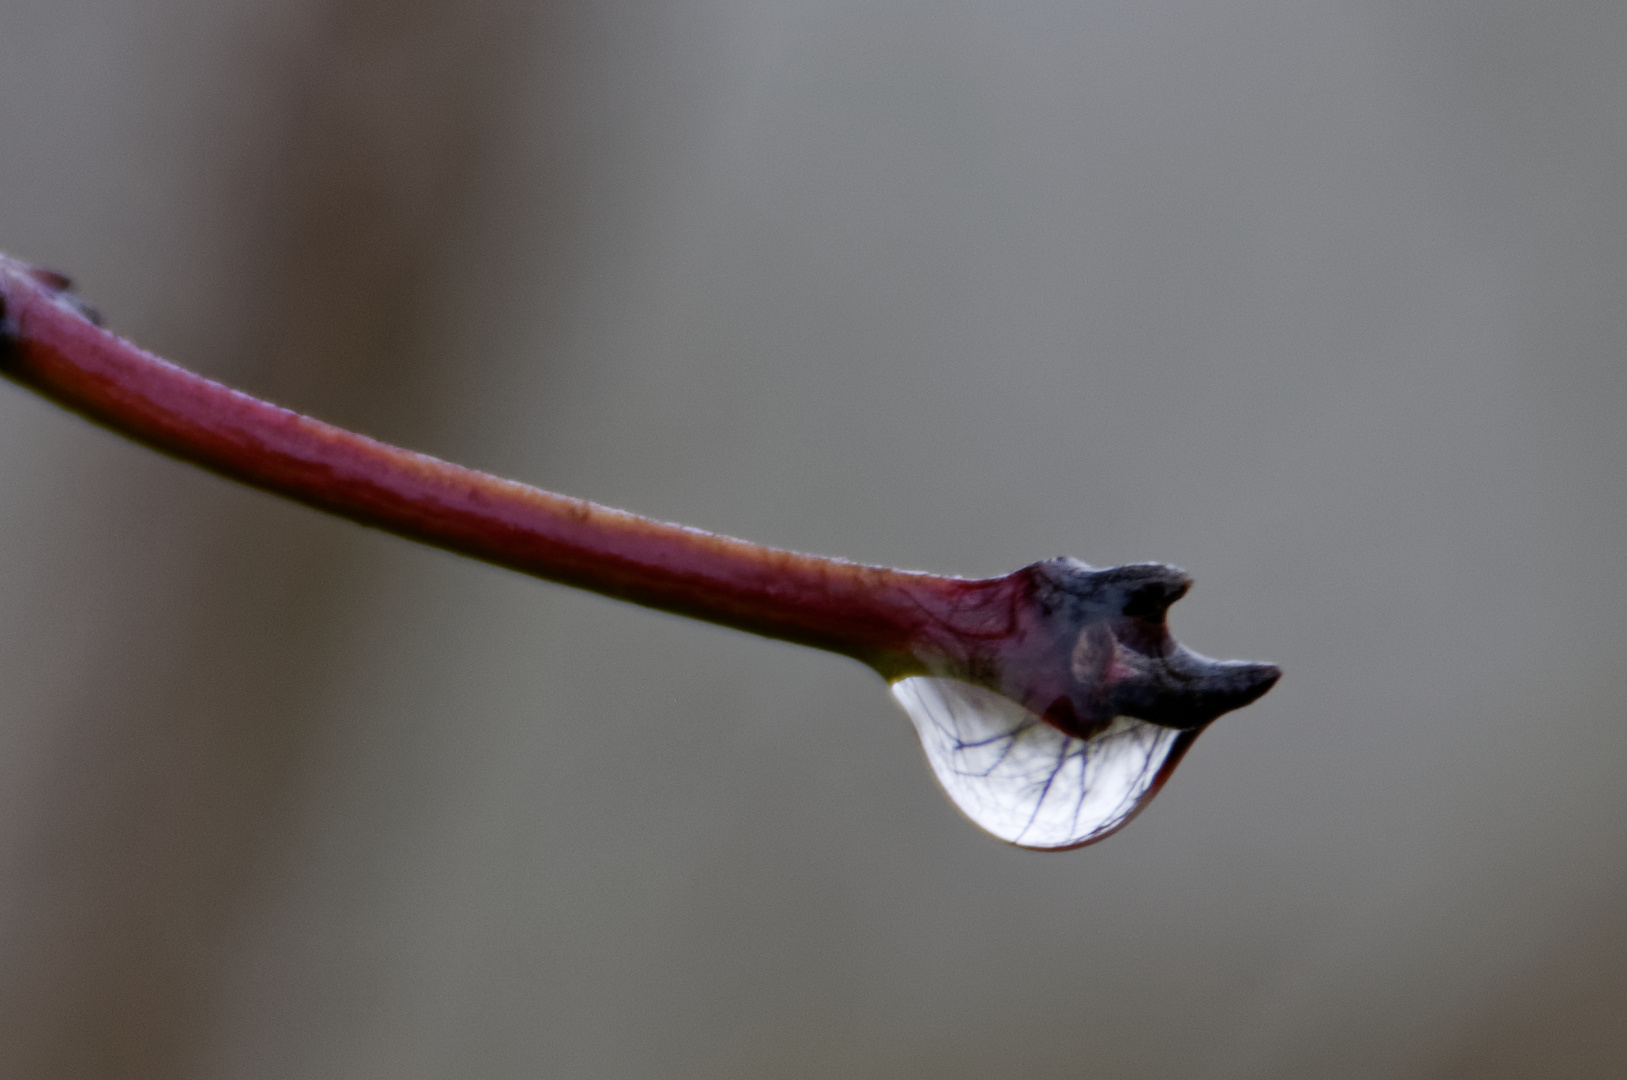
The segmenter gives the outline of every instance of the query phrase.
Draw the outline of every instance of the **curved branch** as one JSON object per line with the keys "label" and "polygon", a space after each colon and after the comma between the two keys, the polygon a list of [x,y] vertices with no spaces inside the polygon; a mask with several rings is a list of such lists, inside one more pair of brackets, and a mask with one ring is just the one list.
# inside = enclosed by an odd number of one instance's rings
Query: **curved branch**
{"label": "curved branch", "polygon": [[882,669],[897,668],[926,623],[979,583],[808,556],[662,522],[546,491],[388,445],[279,407],[184,370],[106,331],[68,291],[68,279],[0,256],[0,373],[131,439],[226,476],[368,525],[546,579],[674,613],[854,656]]}
{"label": "curved branch", "polygon": [[1217,717],[1260,698],[1281,676],[1273,664],[1209,660],[1176,643],[1167,632],[1167,610],[1192,584],[1184,571],[1155,563],[1096,569],[1066,557],[1036,563],[1000,578],[972,580],[915,573],[794,553],[649,519],[512,482],[376,441],[278,407],[181,369],[107,332],[70,293],[66,278],[0,256],[0,373],[128,437],[211,470],[353,520],[546,579],[644,605],[858,658],[894,683],[894,694],[916,723],[934,770],[955,802],[981,825],[1013,843],[1056,850],[1094,842],[1123,826],[1155,795],[1199,732]]}

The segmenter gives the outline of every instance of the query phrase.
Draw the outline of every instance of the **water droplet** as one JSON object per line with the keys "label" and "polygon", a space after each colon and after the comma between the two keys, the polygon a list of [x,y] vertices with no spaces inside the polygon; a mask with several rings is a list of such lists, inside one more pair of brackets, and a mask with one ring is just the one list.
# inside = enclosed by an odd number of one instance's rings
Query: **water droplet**
{"label": "water droplet", "polygon": [[1067,735],[1004,695],[958,680],[922,676],[893,682],[890,690],[915,725],[934,773],[953,803],[976,824],[1000,839],[1022,847],[1050,850],[1078,847],[1102,839],[1124,825],[1153,797],[1195,739],[1197,731],[1179,731],[1129,717],[1116,717],[1108,727],[1085,740]]}

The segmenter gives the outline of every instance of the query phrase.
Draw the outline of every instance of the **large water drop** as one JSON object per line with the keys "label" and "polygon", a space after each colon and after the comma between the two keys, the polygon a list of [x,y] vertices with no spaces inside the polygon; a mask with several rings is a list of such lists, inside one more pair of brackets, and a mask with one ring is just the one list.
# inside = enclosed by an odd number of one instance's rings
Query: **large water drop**
{"label": "large water drop", "polygon": [[914,676],[892,683],[891,691],[915,725],[933,771],[954,804],[977,825],[1002,840],[1027,848],[1057,850],[1077,847],[1099,840],[1123,826],[1157,791],[1196,736],[1196,732],[1181,732],[1122,715],[1088,740],[1069,736],[1005,696],[959,680]]}

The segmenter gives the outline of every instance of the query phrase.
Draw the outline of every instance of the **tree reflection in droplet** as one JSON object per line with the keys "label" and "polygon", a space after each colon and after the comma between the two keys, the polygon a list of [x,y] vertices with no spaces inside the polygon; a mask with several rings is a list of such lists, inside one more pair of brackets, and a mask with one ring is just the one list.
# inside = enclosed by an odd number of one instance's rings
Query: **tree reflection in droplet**
{"label": "tree reflection in droplet", "polygon": [[931,768],[948,796],[971,821],[998,838],[1022,847],[1051,850],[1079,847],[1101,839],[1121,828],[1153,797],[1197,735],[1122,716],[1088,738],[1071,737],[1000,693],[953,679],[914,676],[892,683],[892,694],[915,724]]}

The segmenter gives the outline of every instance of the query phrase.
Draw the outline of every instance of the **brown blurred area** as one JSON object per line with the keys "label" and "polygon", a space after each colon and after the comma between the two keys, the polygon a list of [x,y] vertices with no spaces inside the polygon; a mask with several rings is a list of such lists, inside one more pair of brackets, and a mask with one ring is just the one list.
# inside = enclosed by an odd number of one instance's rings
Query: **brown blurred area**
{"label": "brown blurred area", "polygon": [[1198,582],[1172,618],[1196,649],[1283,663],[1283,686],[1207,735],[1149,813],[1104,846],[1043,858],[1001,847],[952,813],[875,679],[843,662],[571,594],[321,517],[132,447],[7,385],[0,401],[0,1077],[1480,1077],[1621,1075],[1627,962],[1627,716],[1614,677],[1627,650],[1621,467],[1627,448],[1627,7],[1602,3],[956,5],[691,1],[662,5],[416,0],[0,0],[0,250],[68,272],[119,333],[210,376],[397,443],[618,506],[799,549],[980,576],[1049,556],[1179,562]]}
{"label": "brown blurred area", "polygon": [[[110,546],[80,554],[98,576],[135,578],[140,599],[85,598],[86,617],[107,627],[99,656],[74,663],[65,693],[53,703],[28,801],[20,810],[0,1001],[8,1034],[0,1042],[0,1076],[174,1076],[186,1073],[219,1010],[210,1003],[233,943],[232,915],[241,909],[319,732],[313,707],[347,642],[346,614],[365,597],[366,560],[349,531],[248,498],[213,499],[184,483],[160,508],[148,503],[170,478],[109,460],[103,496],[74,476],[52,494],[102,503],[77,529],[98,532]],[[217,200],[216,219],[238,235],[212,250],[151,253],[212,262],[189,273],[239,297],[195,312],[178,349],[197,352],[200,367],[341,422],[423,443],[436,421],[422,336],[430,330],[445,268],[467,231],[492,133],[514,79],[516,34],[534,29],[539,14],[511,2],[336,2],[242,5],[208,35],[186,25],[204,16],[194,5],[153,5],[121,27],[111,10],[44,17],[63,38],[57,64],[100,48],[126,67],[109,93],[143,97],[154,136],[191,144],[166,166],[201,198]],[[156,217],[197,212],[175,190],[148,190],[131,213]],[[206,84],[177,86],[176,67],[190,67],[189,29],[218,66]],[[13,105],[9,154],[34,152],[18,127],[32,120]],[[163,273],[137,250],[122,253],[141,274]],[[45,235],[40,250],[51,254],[60,237]],[[236,98],[225,107],[189,96]],[[38,80],[57,74],[36,58]],[[81,226],[79,245],[97,243]]]}

